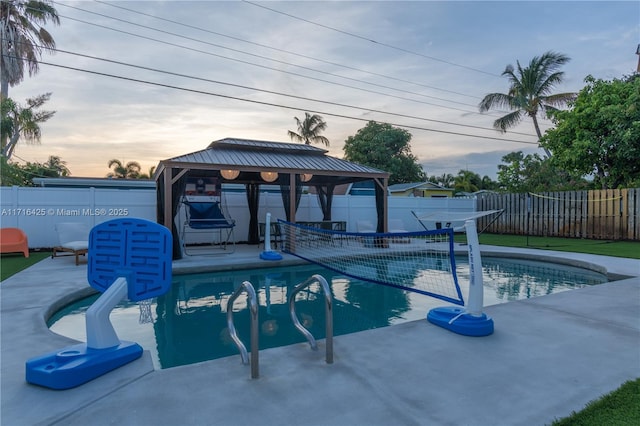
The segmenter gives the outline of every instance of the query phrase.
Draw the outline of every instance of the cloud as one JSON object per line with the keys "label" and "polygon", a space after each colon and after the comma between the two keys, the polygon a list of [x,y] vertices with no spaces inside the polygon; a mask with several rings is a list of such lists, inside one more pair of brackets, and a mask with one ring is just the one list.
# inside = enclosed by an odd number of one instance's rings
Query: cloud
{"label": "cloud", "polygon": [[[588,73],[597,77],[625,75],[636,66],[637,5],[630,2],[402,2],[270,2],[263,5],[343,31],[334,31],[242,2],[115,2],[113,6],[92,2],[64,3],[106,16],[100,16],[56,4],[63,25],[50,29],[60,49],[191,76],[198,79],[182,77],[65,54],[46,55],[42,61],[98,73],[106,73],[186,89],[181,90],[44,65],[39,74],[9,91],[17,101],[49,91],[54,93],[46,108],[58,111],[42,128],[42,145],[33,147],[20,145],[15,153],[29,161],[45,161],[49,155],[61,155],[75,176],[105,176],[109,158],[140,162],[145,170],[160,160],[205,148],[211,141],[227,137],[288,141],[287,130],[296,130],[293,118],[311,110],[321,112],[328,124],[329,154],[342,158],[344,141],[373,119],[411,127],[413,152],[431,175],[468,168],[480,174],[494,175],[503,154],[517,150],[537,150],[532,125],[527,121],[503,136],[492,129],[492,123],[499,114],[477,114],[477,104],[486,93],[507,91],[509,82],[499,75],[507,64],[524,61],[551,49],[568,54],[573,59],[566,67],[567,83],[558,87],[558,91],[578,91]],[[324,104],[211,82],[207,79],[331,102]],[[421,120],[338,106],[337,103],[436,120]],[[106,15],[162,30],[157,31],[111,19]],[[622,36],[632,42],[627,52],[619,43]],[[274,106],[235,100],[230,97],[270,103]],[[134,9],[163,19],[133,13],[121,7]],[[495,137],[529,142],[519,143],[489,139]],[[234,51],[213,45],[225,45]],[[272,46],[269,50],[256,44]]]}
{"label": "cloud", "polygon": [[471,152],[459,155],[444,156],[421,162],[424,169],[429,176],[447,174],[457,175],[460,170],[469,170],[483,177],[488,175],[493,181],[497,180],[498,165],[502,164],[502,157],[514,151],[522,151],[525,155],[536,153],[540,154],[541,150],[528,148],[530,149],[520,149],[484,152]]}

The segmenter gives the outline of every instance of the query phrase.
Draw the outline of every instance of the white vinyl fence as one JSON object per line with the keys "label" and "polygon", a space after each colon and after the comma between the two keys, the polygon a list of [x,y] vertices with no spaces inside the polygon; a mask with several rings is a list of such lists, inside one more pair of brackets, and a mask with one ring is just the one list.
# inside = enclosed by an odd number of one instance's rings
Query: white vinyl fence
{"label": "white vinyl fence", "polygon": [[[31,187],[0,187],[0,227],[19,227],[27,234],[30,248],[48,248],[58,244],[55,224],[66,222],[82,222],[92,227],[99,223],[121,217],[133,217],[156,221],[156,191],[144,189],[63,188]],[[424,213],[439,211],[462,212],[475,211],[475,200],[471,198],[445,198],[389,197],[389,219],[401,219],[407,231],[423,230],[411,212]],[[356,221],[366,220],[376,224],[375,196],[340,196],[333,198],[332,220],[347,222],[347,231],[357,232]],[[248,241],[249,210],[245,193],[223,192],[223,200],[230,217],[236,220],[235,239],[239,242]],[[267,212],[271,213],[272,219],[285,218],[283,203],[280,194],[264,192],[260,194],[259,221],[264,221]],[[298,221],[319,221],[323,219],[316,194],[303,194],[296,216]],[[185,217],[181,212],[180,220]]]}

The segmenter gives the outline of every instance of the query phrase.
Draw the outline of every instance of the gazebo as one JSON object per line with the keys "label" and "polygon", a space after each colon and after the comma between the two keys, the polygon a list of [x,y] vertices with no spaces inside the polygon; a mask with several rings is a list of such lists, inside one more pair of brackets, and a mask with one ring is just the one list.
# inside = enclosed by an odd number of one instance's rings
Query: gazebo
{"label": "gazebo", "polygon": [[280,185],[287,220],[295,223],[297,206],[304,185],[315,188],[323,214],[323,220],[331,220],[331,207],[334,189],[338,185],[373,179],[375,187],[378,232],[385,232],[387,228],[387,190],[389,173],[376,169],[326,155],[328,151],[311,145],[230,138],[226,138],[211,143],[206,149],[160,161],[154,175],[157,185],[157,220],[171,230],[174,238],[174,258],[180,258],[179,237],[174,219],[178,212],[180,200],[185,190],[187,179],[194,176],[215,177],[220,183],[237,183],[245,185],[250,215],[248,243],[259,244],[258,213],[260,185]]}

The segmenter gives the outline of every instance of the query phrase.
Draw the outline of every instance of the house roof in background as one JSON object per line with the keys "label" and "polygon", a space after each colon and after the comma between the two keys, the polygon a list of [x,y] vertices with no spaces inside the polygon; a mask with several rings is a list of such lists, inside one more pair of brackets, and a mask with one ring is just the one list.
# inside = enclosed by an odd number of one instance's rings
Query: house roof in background
{"label": "house roof in background", "polygon": [[415,182],[413,183],[404,183],[391,185],[390,184],[388,188],[390,192],[402,192],[414,189],[421,189],[439,191],[453,191],[453,189],[444,187],[440,185],[430,182]]}
{"label": "house roof in background", "polygon": [[33,178],[34,185],[45,187],[88,188],[87,187],[120,189],[156,189],[156,183],[154,180],[144,179],[129,179],[107,178],[64,177],[59,178]]}

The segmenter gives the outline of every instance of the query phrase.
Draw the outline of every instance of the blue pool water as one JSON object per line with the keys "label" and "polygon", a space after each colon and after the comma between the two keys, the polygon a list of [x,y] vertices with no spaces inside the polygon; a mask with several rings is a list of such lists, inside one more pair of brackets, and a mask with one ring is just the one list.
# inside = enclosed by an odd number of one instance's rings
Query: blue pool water
{"label": "blue pool water", "polygon": [[[239,354],[229,336],[226,320],[227,302],[234,290],[246,279],[256,287],[259,301],[260,349],[287,345],[306,341],[292,325],[286,300],[293,287],[314,274],[321,274],[331,285],[334,301],[334,335],[340,335],[424,318],[430,309],[447,303],[430,297],[387,286],[360,281],[314,265],[301,265],[280,268],[258,269],[174,276],[172,288],[167,294],[154,299],[146,305],[124,302],[112,311],[111,320],[121,340],[135,341],[151,353],[156,368],[167,368]],[[503,258],[483,258],[484,302],[485,306],[549,294],[606,282],[606,276],[586,269],[527,260]],[[86,342],[84,312],[98,296],[94,296],[77,302],[56,313],[49,322],[51,331]],[[312,286],[306,291],[301,291],[295,306],[301,321],[319,340],[324,337],[324,308],[321,288]],[[245,296],[240,296],[234,305],[235,326],[241,339],[249,345],[249,316]],[[466,302],[469,278],[467,258],[456,258],[458,278]]]}

